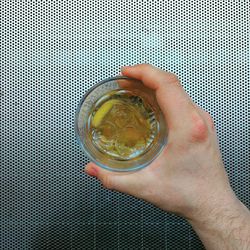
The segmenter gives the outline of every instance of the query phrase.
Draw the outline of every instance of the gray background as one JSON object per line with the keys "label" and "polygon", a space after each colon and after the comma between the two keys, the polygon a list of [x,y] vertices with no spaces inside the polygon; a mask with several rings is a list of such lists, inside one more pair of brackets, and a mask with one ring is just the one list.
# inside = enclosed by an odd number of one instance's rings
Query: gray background
{"label": "gray background", "polygon": [[250,93],[249,78],[249,1],[192,1],[179,0],[171,1],[114,1],[95,0],[87,1],[0,1],[0,112],[1,116],[0,131],[0,249],[204,249],[189,225],[181,218],[161,211],[153,206],[131,197],[103,189],[96,180],[80,172],[87,160],[77,144],[74,135],[74,113],[81,97],[94,83],[118,73],[120,66],[144,62],[150,63],[178,74],[184,86],[195,102],[211,113],[215,120],[223,156],[232,186],[240,199],[249,207],[250,203],[249,122]]}

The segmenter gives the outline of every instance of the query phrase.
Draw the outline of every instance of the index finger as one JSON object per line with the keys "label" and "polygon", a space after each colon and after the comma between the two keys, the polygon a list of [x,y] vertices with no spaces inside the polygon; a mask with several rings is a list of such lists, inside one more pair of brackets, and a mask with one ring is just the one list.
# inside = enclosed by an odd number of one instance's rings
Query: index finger
{"label": "index finger", "polygon": [[156,91],[156,97],[159,105],[166,119],[169,128],[182,126],[184,122],[189,120],[189,114],[192,109],[195,109],[192,101],[183,88],[180,83],[177,76],[172,73],[167,72],[148,64],[140,64],[133,66],[127,66],[122,68],[122,74],[126,76],[134,78],[142,81],[144,85]]}

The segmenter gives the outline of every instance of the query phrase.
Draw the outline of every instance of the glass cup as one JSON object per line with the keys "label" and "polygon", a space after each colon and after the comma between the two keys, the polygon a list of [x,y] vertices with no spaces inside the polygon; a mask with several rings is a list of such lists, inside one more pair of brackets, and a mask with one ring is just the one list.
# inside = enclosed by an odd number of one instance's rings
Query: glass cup
{"label": "glass cup", "polygon": [[[118,77],[109,78],[96,84],[84,95],[79,104],[75,116],[75,132],[77,140],[83,151],[88,157],[92,161],[102,168],[113,171],[134,171],[146,167],[159,155],[166,144],[167,140],[167,129],[164,117],[160,109],[156,100],[155,91],[152,90],[146,87],[141,81],[123,76],[116,76]],[[90,131],[90,123],[89,118],[95,104],[105,95],[116,90],[123,90],[128,91],[134,95],[143,98],[151,108],[157,121],[157,133],[147,150],[145,150],[142,154],[130,159],[118,159],[109,154],[98,149],[92,139]]]}

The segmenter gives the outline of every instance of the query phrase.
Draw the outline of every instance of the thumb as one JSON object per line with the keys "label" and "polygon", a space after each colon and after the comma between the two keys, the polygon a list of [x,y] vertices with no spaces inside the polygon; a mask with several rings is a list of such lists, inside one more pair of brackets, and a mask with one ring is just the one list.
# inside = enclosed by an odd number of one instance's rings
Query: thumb
{"label": "thumb", "polygon": [[92,162],[89,162],[85,168],[85,172],[89,175],[93,176],[100,180],[104,187],[108,189],[115,190],[120,192],[129,194],[134,196],[139,197],[140,191],[142,187],[141,177],[139,172],[124,173],[112,172],[103,169]]}

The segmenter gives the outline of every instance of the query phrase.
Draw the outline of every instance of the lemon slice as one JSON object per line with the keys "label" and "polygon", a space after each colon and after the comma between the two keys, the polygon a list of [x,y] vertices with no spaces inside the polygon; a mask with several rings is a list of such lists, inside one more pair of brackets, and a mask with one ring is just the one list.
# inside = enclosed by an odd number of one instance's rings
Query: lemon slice
{"label": "lemon slice", "polygon": [[118,100],[115,99],[111,100],[110,100],[104,103],[97,111],[93,118],[92,123],[93,127],[98,127],[101,123],[104,117],[105,117],[115,104],[122,103]]}

